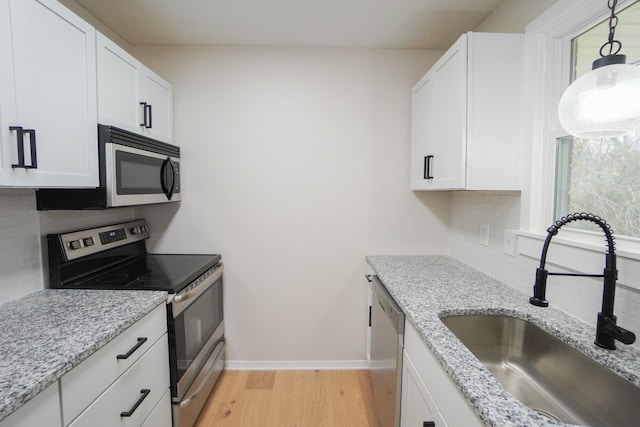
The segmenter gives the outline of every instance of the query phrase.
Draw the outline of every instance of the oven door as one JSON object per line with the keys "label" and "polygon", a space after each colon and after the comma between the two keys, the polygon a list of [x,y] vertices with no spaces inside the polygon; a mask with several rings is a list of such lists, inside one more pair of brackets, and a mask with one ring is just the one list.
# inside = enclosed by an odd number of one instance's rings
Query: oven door
{"label": "oven door", "polygon": [[197,280],[182,292],[175,295],[169,306],[169,336],[171,375],[171,385],[174,402],[181,402],[194,382],[202,381],[202,377],[198,377],[202,370],[213,369],[208,362],[213,354],[217,352],[220,360],[224,344],[223,299],[222,275],[223,269],[221,263],[210,275]]}
{"label": "oven door", "polygon": [[108,207],[171,202],[181,200],[180,185],[180,159],[161,154],[109,142],[105,147],[105,158],[107,203]]}

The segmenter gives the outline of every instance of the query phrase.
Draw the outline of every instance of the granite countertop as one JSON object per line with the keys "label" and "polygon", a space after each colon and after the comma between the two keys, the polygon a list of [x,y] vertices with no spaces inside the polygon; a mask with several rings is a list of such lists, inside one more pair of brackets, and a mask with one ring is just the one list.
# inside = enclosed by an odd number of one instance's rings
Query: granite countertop
{"label": "granite countertop", "polygon": [[156,307],[167,302],[167,293],[158,291],[52,290],[46,289],[6,303],[0,306],[0,420],[5,418],[43,390]]}
{"label": "granite countertop", "polygon": [[489,426],[562,426],[566,425],[541,415],[525,406],[504,389],[502,385],[455,336],[438,318],[449,315],[476,314],[504,314],[530,321],[640,387],[640,350],[620,344],[616,351],[604,350],[593,345],[596,329],[553,307],[539,308],[528,303],[529,296],[458,261],[446,256],[368,256],[367,260],[415,328],[483,422]]}

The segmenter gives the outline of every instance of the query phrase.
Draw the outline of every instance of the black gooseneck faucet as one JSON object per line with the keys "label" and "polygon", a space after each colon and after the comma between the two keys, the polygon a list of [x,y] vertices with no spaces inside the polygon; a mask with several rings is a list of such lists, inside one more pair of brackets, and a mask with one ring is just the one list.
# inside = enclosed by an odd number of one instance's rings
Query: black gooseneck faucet
{"label": "black gooseneck faucet", "polygon": [[[604,283],[602,306],[601,312],[598,313],[595,344],[600,347],[612,350],[616,348],[615,341],[617,340],[625,344],[633,344],[636,338],[634,333],[617,326],[616,317],[613,313],[615,296],[615,288],[618,275],[616,264],[615,244],[612,230],[608,223],[597,215],[586,213],[575,213],[566,216],[557,221],[547,229],[547,235],[543,247],[539,266],[536,271],[536,277],[533,289],[535,294],[528,300],[531,304],[542,307],[547,307],[549,303],[545,298],[547,277],[551,275],[568,276],[603,277]],[[607,249],[605,265],[603,274],[561,273],[546,271],[545,266],[547,253],[552,237],[558,234],[559,229],[566,224],[578,220],[584,220],[596,223],[602,230],[606,237]]]}

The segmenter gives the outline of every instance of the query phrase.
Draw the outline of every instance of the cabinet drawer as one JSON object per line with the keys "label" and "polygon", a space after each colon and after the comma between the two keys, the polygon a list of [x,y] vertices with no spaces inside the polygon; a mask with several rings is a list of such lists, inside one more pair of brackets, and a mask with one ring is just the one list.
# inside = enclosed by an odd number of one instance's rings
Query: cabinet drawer
{"label": "cabinet drawer", "polygon": [[[126,427],[141,426],[144,421],[169,389],[168,341],[165,335],[153,345],[153,347],[81,414],[70,426],[75,427]],[[125,412],[130,412],[129,416],[123,416]]]}
{"label": "cabinet drawer", "polygon": [[[103,347],[61,378],[62,408],[63,418],[65,425],[69,423],[131,366],[167,331],[166,312],[166,305],[161,305]],[[163,369],[168,371],[168,361]],[[129,354],[127,358],[123,357]]]}
{"label": "cabinet drawer", "polygon": [[151,413],[144,422],[143,427],[172,427],[172,412],[170,390],[167,390],[156,406]]}
{"label": "cabinet drawer", "polygon": [[453,426],[478,427],[483,425],[466,399],[454,384],[452,380],[431,352],[426,346],[412,325],[406,321],[405,326],[405,351],[412,361],[416,371],[447,424]]}

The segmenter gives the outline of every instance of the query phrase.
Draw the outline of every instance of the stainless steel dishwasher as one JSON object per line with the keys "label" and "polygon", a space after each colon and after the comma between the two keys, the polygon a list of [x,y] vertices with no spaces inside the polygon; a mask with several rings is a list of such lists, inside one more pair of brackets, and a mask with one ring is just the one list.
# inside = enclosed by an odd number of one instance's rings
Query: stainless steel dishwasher
{"label": "stainless steel dishwasher", "polygon": [[402,371],[402,357],[404,334],[404,314],[393,299],[377,276],[371,275],[366,278],[371,282],[372,292],[372,302],[370,318],[371,333],[370,350],[370,380],[375,410],[380,427],[398,427],[400,422],[401,381]]}

